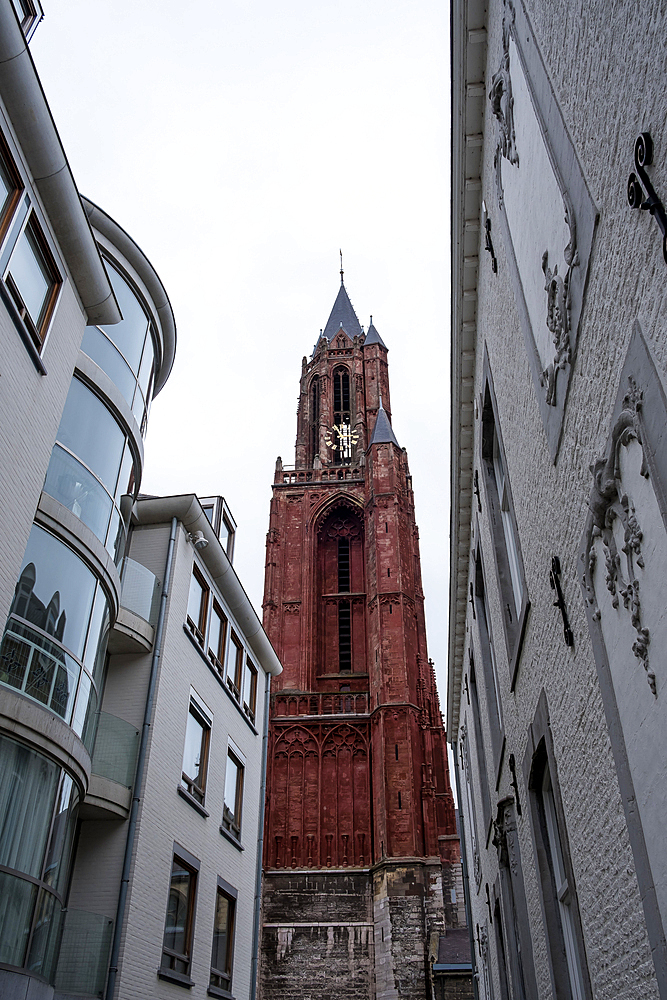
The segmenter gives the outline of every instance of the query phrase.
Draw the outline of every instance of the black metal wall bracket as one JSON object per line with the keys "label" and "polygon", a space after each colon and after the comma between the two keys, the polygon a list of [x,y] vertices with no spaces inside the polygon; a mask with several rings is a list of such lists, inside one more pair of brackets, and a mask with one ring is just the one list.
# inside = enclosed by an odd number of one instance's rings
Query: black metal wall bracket
{"label": "black metal wall bracket", "polygon": [[560,581],[561,571],[560,562],[557,556],[552,557],[550,576],[550,584],[552,589],[556,591],[557,599],[554,604],[561,612],[563,623],[564,639],[567,646],[572,647],[574,644],[573,634],[570,627],[564,598]]}
{"label": "black metal wall bracket", "polygon": [[515,801],[517,814],[521,816],[522,812],[519,794],[519,788],[517,780],[515,755],[510,752],[509,759],[509,768],[512,775],[512,780],[509,785],[515,790]]}
{"label": "black metal wall bracket", "polygon": [[[653,163],[653,142],[649,132],[642,132],[636,139],[634,151],[635,168],[638,174],[631,173],[628,180],[627,194],[630,208],[646,210],[655,218],[663,236],[663,258],[667,264],[667,216],[663,205],[657,195],[649,178],[645,168]],[[645,198],[642,185],[646,192]]]}
{"label": "black metal wall bracket", "polygon": [[493,273],[497,273],[498,267],[494,249],[491,237],[491,220],[487,217],[485,221],[485,250],[491,255],[491,264]]}

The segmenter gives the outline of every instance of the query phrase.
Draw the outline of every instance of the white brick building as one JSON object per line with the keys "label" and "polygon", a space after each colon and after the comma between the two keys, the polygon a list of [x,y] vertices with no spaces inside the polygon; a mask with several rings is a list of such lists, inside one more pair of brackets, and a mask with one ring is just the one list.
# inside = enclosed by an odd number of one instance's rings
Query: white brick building
{"label": "white brick building", "polygon": [[667,102],[664,85],[665,4],[632,3],[453,0],[452,267],[452,503],[450,641],[447,731],[457,756],[480,998],[667,998],[667,855],[665,851],[667,753],[665,639],[667,355],[665,213],[631,208],[652,193],[667,198]]}

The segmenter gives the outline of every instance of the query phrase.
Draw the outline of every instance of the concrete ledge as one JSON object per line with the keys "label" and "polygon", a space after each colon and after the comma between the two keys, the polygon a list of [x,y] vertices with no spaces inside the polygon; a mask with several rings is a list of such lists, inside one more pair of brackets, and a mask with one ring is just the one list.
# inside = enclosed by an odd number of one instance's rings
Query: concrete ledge
{"label": "concrete ledge", "polygon": [[128,819],[132,795],[131,789],[113,780],[97,774],[91,774],[88,791],[81,808],[80,815],[82,819]]}
{"label": "concrete ledge", "polygon": [[91,765],[91,759],[83,743],[66,723],[52,712],[38,703],[7,687],[0,685],[0,732],[16,739],[53,760],[73,775],[84,792],[88,788]]}
{"label": "concrete ledge", "polygon": [[114,626],[109,635],[108,646],[108,652],[113,655],[124,653],[143,653],[150,652],[153,646],[154,638],[154,628],[140,616],[121,605]]}

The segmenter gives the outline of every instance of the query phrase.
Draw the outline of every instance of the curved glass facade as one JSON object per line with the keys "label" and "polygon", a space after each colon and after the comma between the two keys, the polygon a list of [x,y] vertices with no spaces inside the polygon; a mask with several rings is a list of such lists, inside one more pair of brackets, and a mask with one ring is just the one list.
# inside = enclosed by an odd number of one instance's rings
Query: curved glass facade
{"label": "curved glass facade", "polygon": [[155,351],[152,331],[147,312],[138,293],[127,278],[110,262],[106,261],[107,271],[123,316],[122,322],[113,326],[87,327],[80,348],[98,364],[113,381],[130,406],[144,436],[152,394],[155,366]]}
{"label": "curved glass facade", "polygon": [[134,493],[138,478],[129,441],[120,425],[101,400],[85,385],[75,377],[71,384],[45,481],[44,490],[79,517],[101,541],[118,564],[124,553],[127,525],[121,511],[121,496]]}
{"label": "curved glass facade", "polygon": [[101,687],[109,625],[109,605],[101,585],[80,558],[61,541],[39,526],[33,525],[0,651],[0,682],[12,687],[51,710],[71,726],[90,752],[94,738],[99,691]]}
{"label": "curved glass facade", "polygon": [[42,755],[12,740],[0,735],[0,773],[5,777],[0,784],[0,963],[53,980],[57,947],[70,866],[75,827],[80,795],[78,787],[69,774]]}

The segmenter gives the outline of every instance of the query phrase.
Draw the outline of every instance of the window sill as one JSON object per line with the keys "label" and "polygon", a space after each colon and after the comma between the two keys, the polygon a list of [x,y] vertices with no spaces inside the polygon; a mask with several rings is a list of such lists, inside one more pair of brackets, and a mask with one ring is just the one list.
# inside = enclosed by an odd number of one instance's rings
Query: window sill
{"label": "window sill", "polygon": [[178,794],[191,806],[205,818],[209,818],[210,814],[186,789],[179,785],[177,788]]}
{"label": "window sill", "polygon": [[[221,825],[219,829],[221,834],[240,851],[244,851],[244,848],[239,840],[235,837]],[[219,994],[221,995],[228,996],[228,994]]]}
{"label": "window sill", "polygon": [[171,970],[161,968],[157,970],[157,975],[159,979],[171,982],[184,988],[191,989],[196,983],[187,976],[183,975]]}
{"label": "window sill", "polygon": [[230,992],[218,987],[210,985],[207,989],[207,995],[215,997],[225,998],[225,1000],[235,1000],[234,995]]}
{"label": "window sill", "polygon": [[246,724],[257,737],[259,735],[258,730],[250,721],[240,705],[226,685],[225,681],[209,660],[186,625],[184,623],[183,628],[186,635],[199,655],[225,692],[230,701],[243,719]]}
{"label": "window sill", "polygon": [[8,312],[13,323],[16,328],[33,363],[40,375],[47,376],[47,371],[29,333],[20,316],[14,302],[3,281],[0,281],[0,297]]}

